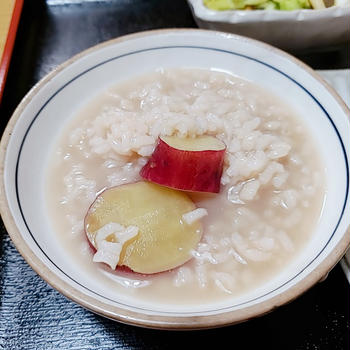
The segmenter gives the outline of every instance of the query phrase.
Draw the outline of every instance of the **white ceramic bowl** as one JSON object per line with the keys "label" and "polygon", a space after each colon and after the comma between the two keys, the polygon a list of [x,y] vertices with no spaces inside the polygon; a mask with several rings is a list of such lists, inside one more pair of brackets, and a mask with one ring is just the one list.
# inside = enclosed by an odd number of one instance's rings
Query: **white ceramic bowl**
{"label": "white ceramic bowl", "polygon": [[195,20],[200,28],[223,31],[243,35],[266,42],[285,50],[296,51],[308,51],[318,49],[334,47],[349,40],[350,34],[350,6],[342,7],[332,7],[320,10],[302,10],[288,11],[268,10],[245,11],[241,10],[225,11],[214,11],[209,9],[203,5],[203,0],[187,0],[190,6]]}
{"label": "white ceramic bowl", "polygon": [[[344,253],[350,241],[349,234],[345,234],[350,218],[344,214],[349,212],[349,147],[350,142],[349,111],[335,92],[312,70],[290,56],[265,44],[242,37],[216,32],[183,29],[148,32],[128,36],[107,42],[84,52],[60,66],[37,84],[22,101],[11,118],[1,141],[1,213],[7,229],[18,250],[37,273],[50,284],[72,300],[97,313],[122,322],[148,327],[172,329],[206,328],[236,323],[265,313],[295,298],[322,278],[334,266]],[[276,276],[258,288],[239,297],[206,305],[189,305],[159,304],[155,302],[142,302],[126,292],[111,296],[106,287],[98,284],[75,264],[59,243],[52,228],[45,203],[45,173],[50,152],[58,135],[77,110],[94,96],[119,81],[162,67],[181,67],[214,68],[234,73],[270,90],[295,107],[298,113],[304,116],[322,155],[327,175],[327,194],[322,214],[311,240],[295,261]]]}

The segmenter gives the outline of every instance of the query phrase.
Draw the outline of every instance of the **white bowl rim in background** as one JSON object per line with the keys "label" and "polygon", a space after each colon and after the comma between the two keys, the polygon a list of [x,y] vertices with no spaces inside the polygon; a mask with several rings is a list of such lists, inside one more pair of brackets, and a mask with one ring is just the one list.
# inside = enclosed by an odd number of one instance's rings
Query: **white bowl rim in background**
{"label": "white bowl rim in background", "polygon": [[193,7],[197,15],[206,20],[225,21],[232,23],[239,23],[239,21],[252,21],[261,20],[272,21],[278,19],[291,18],[296,19],[299,21],[327,17],[334,14],[338,15],[349,14],[350,12],[350,3],[345,6],[334,6],[323,9],[298,9],[289,11],[283,10],[215,10],[208,8],[204,5],[203,0],[187,0]]}
{"label": "white bowl rim in background", "polygon": [[265,42],[285,50],[296,52],[307,52],[315,50],[322,50],[334,47],[347,41],[350,35],[350,4],[347,6],[335,6],[324,9],[315,10],[313,9],[304,9],[288,11],[274,10],[235,10],[217,11],[209,9],[203,4],[203,0],[187,0],[192,12],[194,18],[198,26],[203,29],[218,30],[246,36]]}

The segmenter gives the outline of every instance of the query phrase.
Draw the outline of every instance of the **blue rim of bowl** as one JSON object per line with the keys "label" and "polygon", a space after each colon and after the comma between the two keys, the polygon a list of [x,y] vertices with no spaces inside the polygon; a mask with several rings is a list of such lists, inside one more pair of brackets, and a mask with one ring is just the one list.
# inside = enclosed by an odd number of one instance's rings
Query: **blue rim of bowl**
{"label": "blue rim of bowl", "polygon": [[[234,308],[254,302],[264,297],[277,291],[289,283],[305,271],[320,255],[328,245],[337,230],[340,223],[343,217],[349,194],[349,167],[346,150],[339,132],[331,117],[319,101],[302,85],[290,76],[277,68],[267,63],[252,57],[232,51],[202,46],[184,45],[176,45],[172,46],[162,46],[133,51],[107,59],[89,68],[78,74],[64,84],[53,93],[40,108],[27,128],[21,143],[18,154],[16,163],[15,180],[16,195],[17,201],[23,221],[31,237],[39,249],[43,254],[56,268],[73,282],[93,294],[110,302],[126,307],[131,307],[134,309],[144,311],[151,311],[150,309],[128,305],[112,299],[98,293],[94,291],[77,281],[64,271],[51,260],[36,240],[26,220],[22,209],[18,187],[18,171],[21,154],[25,141],[33,125],[42,111],[54,98],[58,94],[67,86],[88,72],[109,62],[128,56],[150,51],[169,49],[194,49],[214,51],[237,56],[259,63],[279,73],[291,81],[304,91],[319,107],[327,118],[334,130],[337,136],[343,152],[346,170],[346,191],[342,210],[336,225],[332,233],[323,248],[314,256],[312,260],[295,275],[277,287],[259,296],[249,300],[222,308],[197,312],[181,312],[181,314],[189,314],[193,315],[200,314],[211,311],[229,311]],[[161,312],[161,314],[168,315],[176,315],[180,313],[171,311]]]}

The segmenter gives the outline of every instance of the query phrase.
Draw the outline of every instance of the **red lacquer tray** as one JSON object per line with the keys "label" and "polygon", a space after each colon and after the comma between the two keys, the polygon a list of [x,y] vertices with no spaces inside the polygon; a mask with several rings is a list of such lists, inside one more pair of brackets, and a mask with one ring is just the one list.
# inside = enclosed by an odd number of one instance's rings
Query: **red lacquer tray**
{"label": "red lacquer tray", "polygon": [[2,29],[0,32],[0,38],[5,44],[0,46],[0,55],[1,59],[0,64],[0,103],[2,96],[3,92],[10,61],[15,39],[18,25],[23,3],[23,0],[1,0],[0,11],[0,28]]}

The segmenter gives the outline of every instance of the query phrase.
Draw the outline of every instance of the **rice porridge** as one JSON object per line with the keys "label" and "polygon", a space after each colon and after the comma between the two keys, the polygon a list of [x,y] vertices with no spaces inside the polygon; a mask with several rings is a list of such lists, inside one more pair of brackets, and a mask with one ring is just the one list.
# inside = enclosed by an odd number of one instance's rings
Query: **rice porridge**
{"label": "rice porridge", "polygon": [[[248,82],[225,73],[202,70],[177,69],[155,72],[114,86],[92,101],[75,116],[60,137],[54,150],[47,178],[47,198],[49,210],[61,243],[83,270],[93,275],[97,282],[119,291],[124,288],[141,298],[163,302],[207,302],[235,296],[260,285],[289,264],[300,252],[311,236],[320,214],[325,193],[323,172],[316,148],[302,121],[290,107],[271,94]],[[90,246],[84,232],[84,218],[91,204],[103,189],[142,180],[139,173],[152,153],[159,136],[176,135],[180,137],[195,137],[201,135],[211,135],[224,142],[226,146],[220,194],[187,193],[198,208],[205,208],[208,214],[202,218],[203,234],[199,244],[191,253],[193,258],[184,264],[169,271],[148,275],[135,273],[118,268],[114,271],[105,264],[93,262],[94,251]]]}

